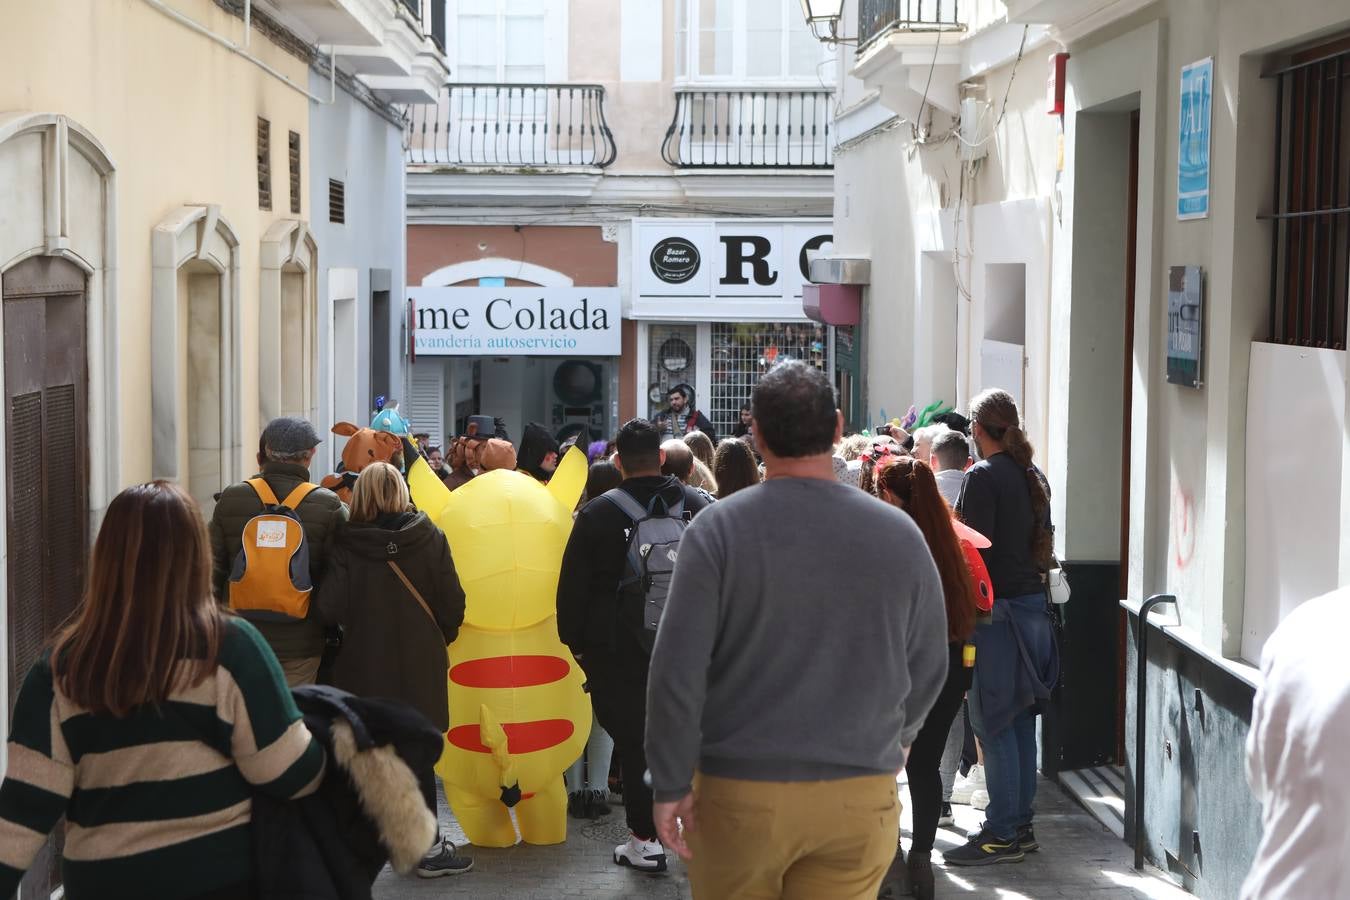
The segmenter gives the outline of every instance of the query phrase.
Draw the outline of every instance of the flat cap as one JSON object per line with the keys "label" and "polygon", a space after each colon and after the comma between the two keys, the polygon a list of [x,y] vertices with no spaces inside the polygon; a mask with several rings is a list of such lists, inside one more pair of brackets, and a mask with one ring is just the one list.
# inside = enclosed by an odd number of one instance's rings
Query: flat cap
{"label": "flat cap", "polygon": [[262,442],[267,450],[283,455],[298,454],[310,450],[319,444],[321,440],[310,422],[300,417],[280,417],[269,422],[262,434]]}

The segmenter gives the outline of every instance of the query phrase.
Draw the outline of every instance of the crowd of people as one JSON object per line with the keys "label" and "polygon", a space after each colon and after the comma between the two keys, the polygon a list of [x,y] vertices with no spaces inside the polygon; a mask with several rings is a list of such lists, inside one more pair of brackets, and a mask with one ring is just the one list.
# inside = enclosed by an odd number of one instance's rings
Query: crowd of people
{"label": "crowd of people", "polygon": [[[808,365],[786,361],[762,376],[732,436],[719,441],[687,392],[673,391],[667,416],[628,421],[612,440],[579,446],[591,464],[558,576],[557,632],[586,674],[594,718],[585,753],[566,774],[572,816],[600,817],[620,793],[630,838],[613,849],[613,863],[648,872],[665,871],[668,849],[686,859],[695,898],[934,896],[934,839],[959,799],[987,808],[985,825],[944,857],[949,866],[1014,863],[1035,850],[1036,718],[1059,665],[1047,610],[1046,575],[1053,564],[1048,492],[1010,396],[993,390],[911,432],[894,424],[847,437],[828,377]],[[27,677],[17,699],[0,811],[0,896],[12,892],[62,814],[74,824],[66,838],[67,897],[110,896],[108,884],[154,881],[166,897],[253,897],[256,873],[247,840],[251,791],[286,800],[311,794],[338,752],[294,700],[316,681],[359,696],[402,700],[442,733],[447,728],[446,651],[464,622],[465,598],[444,533],[411,503],[405,473],[420,454],[451,490],[504,465],[546,482],[569,447],[533,424],[514,448],[496,419],[478,416],[445,447],[405,439],[338,479],[349,500],[311,481],[318,434],[304,419],[275,419],[260,436],[258,476],[221,491],[208,524],[183,490],[160,481],[128,489],[111,504],[97,543],[85,601]],[[424,877],[464,873],[473,863],[432,832],[415,872]],[[900,840],[897,773],[907,771],[914,821],[907,855]],[[429,809],[437,808],[434,775],[420,766],[416,786]],[[266,578],[287,588],[252,600]],[[185,875],[176,883],[153,874],[163,864]],[[97,809],[79,784],[100,784]],[[213,778],[210,797],[183,801]]]}

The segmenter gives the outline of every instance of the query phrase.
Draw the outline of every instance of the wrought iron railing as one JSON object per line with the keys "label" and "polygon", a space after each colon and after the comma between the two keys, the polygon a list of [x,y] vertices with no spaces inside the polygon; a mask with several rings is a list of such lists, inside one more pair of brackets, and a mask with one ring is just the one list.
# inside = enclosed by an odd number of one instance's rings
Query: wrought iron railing
{"label": "wrought iron railing", "polygon": [[798,168],[825,169],[833,166],[831,127],[833,116],[833,91],[825,89],[780,90],[693,89],[677,89],[675,113],[662,146],[662,157],[669,165],[679,168]]}
{"label": "wrought iron railing", "polygon": [[443,87],[438,103],[410,106],[407,139],[407,159],[410,164],[501,167],[606,167],[614,161],[618,150],[604,113],[605,89],[599,85],[517,84],[454,84]]}
{"label": "wrought iron railing", "polygon": [[875,38],[894,30],[923,31],[958,31],[966,28],[960,17],[961,11],[960,0],[859,0],[858,46],[861,53]]}

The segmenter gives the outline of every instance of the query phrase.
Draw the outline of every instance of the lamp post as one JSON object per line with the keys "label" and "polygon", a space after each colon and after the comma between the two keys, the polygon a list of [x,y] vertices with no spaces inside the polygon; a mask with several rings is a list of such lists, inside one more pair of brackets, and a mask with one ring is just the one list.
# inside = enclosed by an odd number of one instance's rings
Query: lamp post
{"label": "lamp post", "polygon": [[842,43],[850,40],[838,36],[839,23],[842,15],[843,0],[800,0],[804,17],[814,36],[819,40],[829,43]]}

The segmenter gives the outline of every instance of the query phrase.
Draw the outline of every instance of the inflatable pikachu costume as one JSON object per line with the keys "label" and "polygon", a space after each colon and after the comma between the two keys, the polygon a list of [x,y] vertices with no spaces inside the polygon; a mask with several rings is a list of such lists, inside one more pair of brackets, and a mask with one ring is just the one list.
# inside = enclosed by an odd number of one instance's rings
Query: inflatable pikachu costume
{"label": "inflatable pikachu costume", "polygon": [[592,714],[579,667],[557,635],[556,591],[562,557],[572,525],[572,511],[584,487],[587,468],[584,453],[571,449],[546,487],[527,474],[501,469],[482,474],[451,493],[420,458],[408,474],[413,501],[445,531],[466,597],[466,616],[458,637],[449,649],[450,731],[437,771],[444,781],[450,805],[470,842],[480,847],[509,847],[517,842],[510,811],[514,806],[521,839],[530,844],[556,844],[566,840],[566,793],[561,773],[580,756],[588,737]]}

